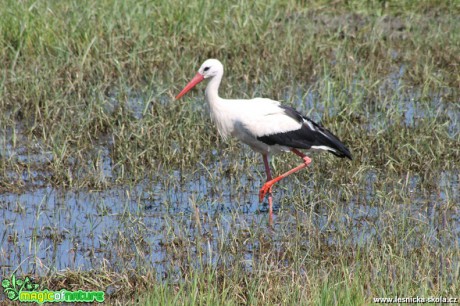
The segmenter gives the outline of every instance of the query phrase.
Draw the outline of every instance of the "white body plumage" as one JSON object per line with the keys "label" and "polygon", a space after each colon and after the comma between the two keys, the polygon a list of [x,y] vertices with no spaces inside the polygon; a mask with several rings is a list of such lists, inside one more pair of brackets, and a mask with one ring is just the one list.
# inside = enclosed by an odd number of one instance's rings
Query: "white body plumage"
{"label": "white body plumage", "polygon": [[351,155],[347,148],[331,132],[289,107],[281,105],[278,101],[264,98],[244,99],[224,99],[219,97],[218,91],[224,71],[222,63],[215,59],[208,59],[202,65],[195,76],[176,98],[178,99],[202,80],[209,78],[209,82],[206,88],[206,99],[209,105],[212,120],[216,125],[220,135],[224,138],[234,136],[254,150],[264,155],[273,154],[294,149],[305,149],[326,150],[340,157],[347,157],[351,159]]}

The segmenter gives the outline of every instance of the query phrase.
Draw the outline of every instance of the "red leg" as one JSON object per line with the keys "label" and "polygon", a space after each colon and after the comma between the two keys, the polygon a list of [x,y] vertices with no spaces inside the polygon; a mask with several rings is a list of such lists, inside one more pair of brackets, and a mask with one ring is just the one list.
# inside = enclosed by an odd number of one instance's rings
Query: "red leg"
{"label": "red leg", "polygon": [[259,201],[262,202],[267,193],[271,193],[271,189],[274,184],[284,178],[306,167],[311,163],[311,159],[296,149],[292,149],[291,151],[300,157],[304,160],[304,163],[296,167],[277,177],[273,179],[267,181],[260,190],[259,193]]}
{"label": "red leg", "polygon": [[[265,194],[268,192],[269,212],[269,224],[272,225],[273,221],[273,209],[272,198],[271,187],[265,192],[264,196],[265,198]],[[265,182],[268,182],[272,180],[271,172],[267,155],[263,154],[264,165],[265,167],[267,177],[267,181]]]}
{"label": "red leg", "polygon": [[301,152],[296,149],[291,149],[291,151],[303,159],[305,163],[309,164],[310,162],[311,164],[311,159],[307,156]]}

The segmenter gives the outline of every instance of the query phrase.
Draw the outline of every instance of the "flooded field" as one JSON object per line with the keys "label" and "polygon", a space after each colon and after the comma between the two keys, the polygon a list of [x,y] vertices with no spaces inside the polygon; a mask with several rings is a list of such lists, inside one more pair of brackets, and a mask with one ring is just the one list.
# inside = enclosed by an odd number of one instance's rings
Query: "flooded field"
{"label": "flooded field", "polygon": [[[76,190],[47,186],[41,178],[46,177],[46,173],[34,170],[23,174],[24,189],[21,193],[2,192],[0,201],[3,231],[0,258],[2,272],[6,274],[14,272],[44,275],[53,271],[98,269],[108,266],[121,271],[126,268],[155,268],[159,280],[177,270],[175,256],[178,249],[192,242],[200,244],[210,261],[216,261],[212,254],[219,254],[219,244],[233,240],[232,235],[257,228],[276,244],[288,239],[290,231],[309,224],[322,236],[321,240],[328,245],[345,243],[354,246],[380,240],[388,219],[400,219],[408,224],[401,229],[420,232],[421,236],[408,244],[408,250],[422,243],[443,247],[456,247],[460,242],[460,174],[459,170],[436,170],[428,179],[410,171],[401,176],[390,176],[383,171],[370,167],[361,171],[359,183],[351,179],[359,174],[347,170],[347,163],[335,166],[343,168],[349,187],[328,181],[328,174],[321,174],[321,169],[314,167],[283,181],[275,190],[275,229],[269,229],[267,219],[267,203],[258,204],[258,191],[264,179],[260,157],[243,146],[237,151],[220,157],[222,148],[216,147],[210,149],[192,172],[162,169],[156,173],[149,174],[139,183],[94,190],[87,188]],[[460,105],[453,103],[434,102],[421,105],[414,99],[397,101],[406,127],[413,127],[421,120],[430,120],[432,116],[445,116],[449,135],[458,138],[459,132]],[[23,164],[45,164],[53,155],[40,153],[26,155],[8,145],[3,147],[3,156],[15,158]],[[98,149],[100,163],[98,167],[101,181],[113,181],[109,146]],[[321,112],[328,111],[310,93],[305,100],[299,100],[298,106],[316,117],[321,117]],[[381,114],[369,112],[370,123],[366,129],[371,133],[377,132],[390,123]],[[248,262],[254,260],[252,246],[248,245],[243,251]],[[326,154],[313,154],[314,161],[331,158]],[[295,160],[283,161],[284,154],[280,156],[279,164],[298,162]],[[325,192],[333,198],[321,199],[317,194]],[[139,109],[140,100],[133,102],[133,112]],[[307,247],[310,243],[307,235],[302,241]],[[194,245],[192,253],[199,247]]]}
{"label": "flooded field", "polygon": [[[434,192],[423,191],[419,186],[420,177],[398,178],[403,181],[405,197],[394,207],[382,207],[374,204],[383,200],[381,192],[393,190],[396,186],[377,186],[380,175],[370,171],[361,193],[346,201],[337,201],[336,216],[328,216],[328,207],[322,207],[321,203],[309,204],[308,186],[320,182],[297,182],[287,181],[276,195],[276,199],[284,198],[275,215],[275,232],[268,229],[266,207],[258,204],[257,193],[261,181],[232,183],[230,178],[224,178],[215,184],[210,181],[208,171],[201,171],[192,176],[175,174],[158,177],[156,181],[143,183],[132,188],[124,187],[101,191],[64,191],[51,188],[41,188],[22,194],[2,194],[0,200],[3,232],[1,260],[4,273],[8,274],[14,271],[43,275],[52,270],[76,269],[81,270],[96,269],[106,265],[117,267],[135,266],[139,264],[154,267],[159,275],[174,268],[174,262],[167,250],[176,239],[195,240],[199,237],[217,237],[225,242],[225,235],[247,229],[254,225],[267,231],[274,241],[285,239],[284,235],[288,230],[312,222],[319,232],[323,230],[327,244],[339,243],[335,239],[336,231],[347,230],[349,246],[379,238],[387,218],[405,217],[410,220],[411,230],[417,231],[419,226],[426,230],[425,243],[443,246],[454,246],[460,244],[460,214],[458,205],[460,198],[459,171],[438,173],[439,180],[434,187]],[[303,189],[305,205],[297,210],[290,204],[291,190]],[[450,237],[446,240],[439,237],[440,230],[450,230]],[[209,255],[217,252],[216,240],[209,244]],[[251,261],[251,249],[247,248],[247,257]],[[340,194],[340,185],[335,190]]]}
{"label": "flooded field", "polygon": [[[366,305],[381,297],[460,297],[460,43],[460,8],[455,1],[356,1],[242,1],[226,2],[174,0],[160,3],[132,1],[7,1],[0,11],[0,247],[0,268],[2,280],[31,277],[41,289],[104,291],[108,304],[183,305]],[[258,203],[258,191],[266,179],[262,158],[234,139],[222,140],[210,118],[202,83],[177,102],[174,98],[207,57],[221,60],[225,70],[219,94],[224,98],[268,97],[295,108],[336,134],[352,152],[353,161],[339,159],[327,153],[308,153],[313,161],[309,167],[277,183],[274,188],[274,223],[269,227],[268,203]],[[283,173],[300,163],[295,154],[282,154],[271,158],[272,173]],[[4,289],[0,294],[0,304],[10,298]]]}

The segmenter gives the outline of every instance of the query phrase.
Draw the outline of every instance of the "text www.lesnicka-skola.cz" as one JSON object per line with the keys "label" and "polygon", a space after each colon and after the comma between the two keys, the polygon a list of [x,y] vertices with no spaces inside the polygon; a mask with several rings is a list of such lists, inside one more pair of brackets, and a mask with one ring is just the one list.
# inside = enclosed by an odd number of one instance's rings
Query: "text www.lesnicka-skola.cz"
{"label": "text www.lesnicka-skola.cz", "polygon": [[373,298],[373,302],[376,303],[451,303],[456,304],[454,303],[459,303],[459,299],[458,298],[448,297],[444,297],[440,296],[436,297],[426,297],[428,298],[422,297],[402,297],[394,296],[396,297],[387,298],[383,298],[379,297]]}

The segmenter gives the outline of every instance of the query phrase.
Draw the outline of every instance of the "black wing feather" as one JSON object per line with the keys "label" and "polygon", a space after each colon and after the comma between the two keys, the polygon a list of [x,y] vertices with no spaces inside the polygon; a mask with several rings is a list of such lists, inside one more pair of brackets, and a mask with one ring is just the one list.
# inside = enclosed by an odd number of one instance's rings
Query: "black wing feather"
{"label": "black wing feather", "polygon": [[303,123],[300,129],[274,134],[257,137],[257,139],[269,145],[275,145],[275,144],[288,147],[300,149],[309,149],[313,146],[323,146],[331,149],[328,151],[337,156],[342,158],[346,157],[351,160],[352,156],[348,148],[333,134],[328,130],[308,117],[302,115],[297,111],[295,109],[288,106],[279,106],[284,109],[286,114],[300,123]]}

